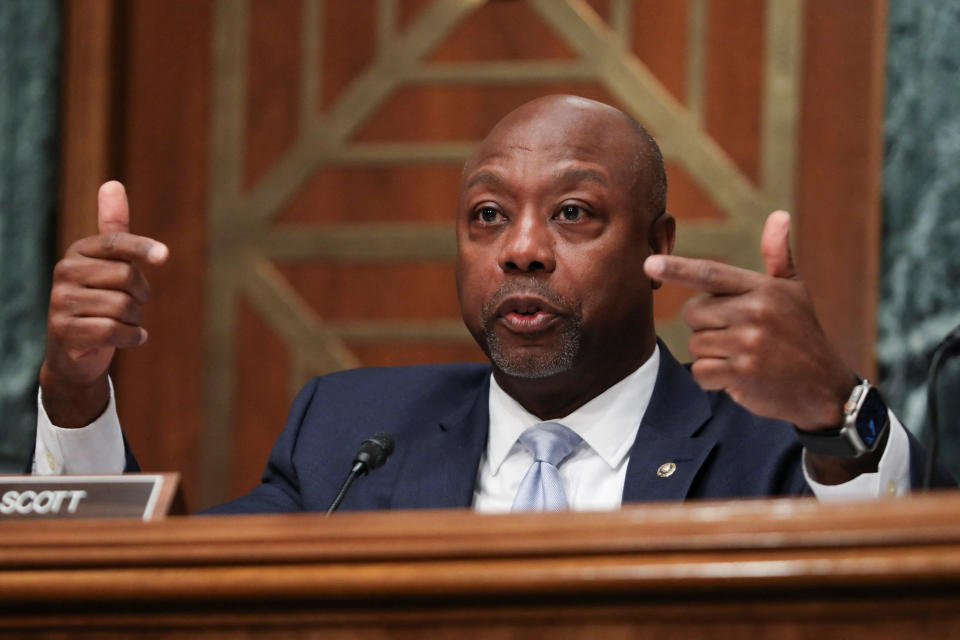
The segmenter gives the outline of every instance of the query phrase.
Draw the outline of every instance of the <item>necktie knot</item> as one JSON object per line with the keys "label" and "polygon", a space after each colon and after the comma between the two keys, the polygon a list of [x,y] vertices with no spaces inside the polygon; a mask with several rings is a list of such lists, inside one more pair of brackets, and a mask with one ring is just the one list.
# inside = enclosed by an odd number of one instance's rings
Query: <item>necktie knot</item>
{"label": "necktie knot", "polygon": [[513,505],[512,511],[527,511],[562,510],[568,507],[566,495],[557,467],[572,454],[582,440],[577,434],[562,424],[551,422],[534,425],[521,434],[517,440],[534,456],[534,461],[521,483]]}
{"label": "necktie knot", "polygon": [[536,461],[545,462],[554,466],[559,466],[566,458],[570,456],[582,440],[580,436],[564,425],[554,422],[543,422],[526,429],[517,439],[533,456]]}

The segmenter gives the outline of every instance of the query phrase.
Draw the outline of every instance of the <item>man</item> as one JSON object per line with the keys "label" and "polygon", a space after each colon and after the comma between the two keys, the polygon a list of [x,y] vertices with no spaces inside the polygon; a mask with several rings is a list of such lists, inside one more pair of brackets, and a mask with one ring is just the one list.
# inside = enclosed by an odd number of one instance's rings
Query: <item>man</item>
{"label": "man", "polygon": [[[479,146],[464,168],[457,214],[457,283],[464,322],[493,363],[355,370],[312,380],[294,402],[287,427],[273,450],[262,484],[249,495],[219,508],[220,512],[325,509],[332,501],[360,440],[374,431],[390,431],[398,442],[395,457],[347,496],[344,509],[471,506],[485,512],[517,508],[617,508],[622,501],[797,494],[812,490],[819,496],[905,492],[919,471],[920,450],[895,419],[889,431],[883,406],[873,449],[854,457],[833,456],[851,443],[834,432],[845,420],[844,405],[855,388],[868,391],[830,349],[788,250],[789,215],[778,211],[768,218],[762,240],[766,276],[707,261],[671,257],[676,222],[665,209],[666,179],[659,149],[643,128],[625,114],[607,105],[571,96],[551,96],[528,103],[505,117]],[[99,205],[100,236],[76,242],[54,273],[47,354],[41,373],[42,407],[56,427],[39,425],[36,462],[40,472],[124,467],[124,456],[106,371],[115,349],[141,344],[148,336],[138,324],[150,290],[136,263],[162,264],[169,253],[163,244],[127,233],[129,215],[122,187],[110,182],[101,189]],[[666,279],[707,292],[686,306],[683,316],[695,331],[689,346],[695,360],[689,373],[655,339],[652,292]],[[540,441],[564,453],[552,461],[536,451]],[[83,448],[100,448],[92,463],[84,461]],[[808,442],[803,463],[797,433]]]}

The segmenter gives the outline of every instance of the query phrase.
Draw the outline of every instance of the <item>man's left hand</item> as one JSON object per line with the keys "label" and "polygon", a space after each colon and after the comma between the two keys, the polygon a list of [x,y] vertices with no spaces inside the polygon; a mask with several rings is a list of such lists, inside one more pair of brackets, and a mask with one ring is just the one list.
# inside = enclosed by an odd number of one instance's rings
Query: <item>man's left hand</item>
{"label": "man's left hand", "polygon": [[858,381],[853,371],[845,365],[829,343],[816,317],[810,296],[794,265],[789,247],[790,215],[783,211],[775,211],[766,220],[761,243],[766,273],[762,274],[712,261],[655,254],[646,260],[644,269],[651,278],[697,289],[706,293],[687,302],[682,315],[693,331],[688,350],[693,358],[692,374],[703,388],[726,390],[733,399],[758,415],[786,420],[808,431],[839,427],[843,420],[842,406]]}

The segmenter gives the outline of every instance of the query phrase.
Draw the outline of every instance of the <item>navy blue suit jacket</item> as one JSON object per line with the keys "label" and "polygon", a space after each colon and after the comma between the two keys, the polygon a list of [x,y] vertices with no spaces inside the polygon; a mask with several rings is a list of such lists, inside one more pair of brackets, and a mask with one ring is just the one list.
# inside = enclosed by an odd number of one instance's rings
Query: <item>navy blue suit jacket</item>
{"label": "navy blue suit jacket", "polygon": [[[354,483],[340,510],[470,507],[479,465],[487,441],[490,364],[449,364],[353,370],[313,379],[296,397],[285,429],[271,453],[262,484],[245,496],[210,510],[214,513],[274,512],[328,509],[345,478],[361,440],[382,430],[395,436],[396,451],[382,468]],[[722,392],[705,392],[661,343],[661,363],[653,395],[631,451],[623,495],[623,502],[794,495],[810,493],[801,469],[801,447],[790,424],[755,416]],[[911,459],[914,486],[919,486],[923,449],[911,438]],[[656,471],[664,462],[675,462],[676,472],[664,479]]]}

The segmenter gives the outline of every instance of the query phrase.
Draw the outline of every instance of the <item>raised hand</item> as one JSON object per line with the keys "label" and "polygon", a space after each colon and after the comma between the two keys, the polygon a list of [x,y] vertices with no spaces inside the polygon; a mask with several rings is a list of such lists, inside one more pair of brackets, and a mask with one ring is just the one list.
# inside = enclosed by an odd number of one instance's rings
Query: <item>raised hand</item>
{"label": "raised hand", "polygon": [[643,266],[649,277],[704,291],[705,295],[691,299],[684,307],[683,318],[693,331],[688,350],[693,358],[692,373],[701,386],[708,389],[724,389],[739,403],[759,415],[786,420],[805,430],[836,428],[843,423],[842,405],[857,382],[856,376],[841,360],[829,343],[816,317],[811,299],[793,263],[788,243],[790,215],[779,210],[769,215],[764,228],[761,246],[767,272],[763,274],[711,261],[659,255],[649,257]]}
{"label": "raised hand", "polygon": [[61,427],[79,427],[91,423],[106,408],[109,398],[107,371],[117,348],[138,346],[147,340],[147,332],[142,326],[142,306],[150,298],[150,287],[139,265],[159,265],[166,262],[169,252],[163,243],[129,233],[130,215],[125,189],[120,182],[110,181],[101,186],[98,195],[98,235],[85,238],[73,243],[54,270],[49,311],[46,353],[40,376],[44,408],[54,424]]}

